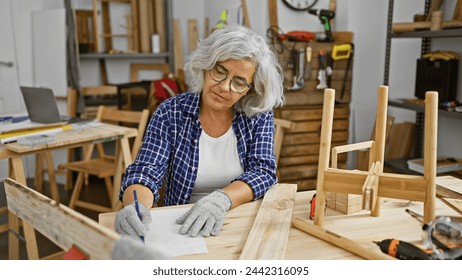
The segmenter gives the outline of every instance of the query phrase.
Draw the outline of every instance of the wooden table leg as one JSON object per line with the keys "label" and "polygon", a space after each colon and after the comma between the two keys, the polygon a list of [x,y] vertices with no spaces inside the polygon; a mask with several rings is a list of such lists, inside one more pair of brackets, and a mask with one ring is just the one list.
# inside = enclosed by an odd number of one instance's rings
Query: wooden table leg
{"label": "wooden table leg", "polygon": [[120,145],[120,149],[117,150],[116,155],[116,170],[114,175],[113,190],[113,194],[112,198],[111,205],[113,211],[118,211],[121,206],[119,202],[118,196],[121,185],[123,171],[125,170],[132,161],[129,143],[127,138],[125,137],[119,140]]}
{"label": "wooden table leg", "polygon": [[[9,259],[15,260],[19,259],[19,240],[17,234],[19,234],[19,218],[10,212],[9,211],[8,220],[9,229],[10,231],[8,236],[9,240]],[[23,221],[23,226],[24,234],[26,242],[26,248],[27,254],[29,259],[38,259],[39,257],[35,233],[35,230],[27,223]],[[23,162],[21,157],[14,157],[9,159],[9,172],[10,176],[20,183],[27,185],[24,170]]]}
{"label": "wooden table leg", "polygon": [[45,151],[44,154],[46,160],[49,183],[51,194],[51,198],[57,202],[58,203],[60,203],[60,199],[58,187],[56,180],[56,174],[53,159],[51,153],[51,151]]}

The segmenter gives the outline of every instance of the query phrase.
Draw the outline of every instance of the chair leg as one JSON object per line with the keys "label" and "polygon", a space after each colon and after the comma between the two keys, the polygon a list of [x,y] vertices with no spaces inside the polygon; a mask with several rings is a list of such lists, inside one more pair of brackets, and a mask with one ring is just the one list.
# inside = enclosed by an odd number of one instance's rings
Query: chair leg
{"label": "chair leg", "polygon": [[78,199],[80,195],[81,190],[83,183],[84,175],[86,175],[82,172],[79,172],[76,182],[73,189],[71,197],[69,203],[69,208],[73,209],[75,208],[75,204]]}
{"label": "chair leg", "polygon": [[36,169],[34,182],[35,188],[38,192],[43,193],[43,187],[44,159],[44,154],[42,153],[37,153],[36,158]]}
{"label": "chair leg", "polygon": [[110,176],[104,178],[106,189],[110,203],[111,203],[112,193],[113,195],[113,190],[112,177]]}

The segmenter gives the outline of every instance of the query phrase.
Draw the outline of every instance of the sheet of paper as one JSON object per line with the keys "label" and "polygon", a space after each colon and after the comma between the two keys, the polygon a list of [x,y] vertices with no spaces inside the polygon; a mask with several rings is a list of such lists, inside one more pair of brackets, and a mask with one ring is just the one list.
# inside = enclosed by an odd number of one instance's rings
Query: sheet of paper
{"label": "sheet of paper", "polygon": [[176,224],[175,220],[188,210],[191,208],[171,208],[159,209],[151,210],[152,222],[150,230],[145,239],[146,244],[148,244],[165,253],[172,257],[183,256],[181,255],[204,254],[208,252],[205,240],[203,237],[191,237],[187,235],[183,235],[179,234],[179,229],[181,225]]}

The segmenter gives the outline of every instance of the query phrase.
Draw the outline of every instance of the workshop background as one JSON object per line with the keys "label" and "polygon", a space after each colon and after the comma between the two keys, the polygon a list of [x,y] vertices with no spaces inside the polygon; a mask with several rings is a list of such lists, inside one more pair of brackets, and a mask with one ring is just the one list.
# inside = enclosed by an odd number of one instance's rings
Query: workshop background
{"label": "workshop background", "polygon": [[[65,29],[64,5],[62,0],[0,0],[0,32],[2,39],[0,46],[0,61],[11,61],[15,64],[7,71],[3,66],[0,72],[0,114],[25,109],[19,90],[19,85],[28,86],[51,86],[57,96],[65,96],[67,87],[65,65],[65,46],[63,42]],[[349,143],[369,140],[373,129],[376,106],[377,89],[384,81],[387,21],[389,0],[338,0],[336,4],[336,12],[332,27],[334,32],[348,31],[353,33],[354,53],[354,62],[352,70],[349,134]],[[209,28],[218,22],[223,9],[228,10],[228,24],[242,23],[241,0],[172,0],[173,20],[178,19],[181,24],[183,48],[183,55],[186,61],[189,49],[187,32],[189,19],[197,19],[199,39],[205,34],[204,19],[209,18]],[[415,90],[416,61],[420,56],[421,38],[416,38],[392,40],[389,73],[390,99],[399,98],[413,98]],[[323,28],[318,18],[305,12],[299,12],[289,9],[281,0],[277,0],[278,26],[283,32],[296,31],[322,32]],[[438,155],[462,157],[462,150],[459,143],[462,138],[461,123],[457,118],[439,117]],[[252,29],[266,38],[270,24],[268,0],[251,0],[246,2]],[[394,5],[393,22],[412,22],[415,14],[424,14],[425,0],[395,0]],[[108,77],[109,83],[122,83],[129,80],[129,60],[119,59],[107,61]],[[97,85],[101,83],[101,77],[97,60],[81,60],[81,86]],[[432,50],[449,50],[461,53],[462,38],[443,38],[432,41]],[[389,107],[389,115],[395,116],[395,123],[415,122],[415,112],[398,108]],[[122,7],[116,7],[111,13],[112,18],[118,18],[122,21],[114,23],[114,28],[123,28],[126,9]],[[457,0],[446,0],[442,7],[444,19],[451,18]],[[38,43],[49,52],[54,52],[55,56],[45,62],[35,47]],[[91,8],[92,0],[74,0],[72,5],[75,9]],[[32,177],[35,169],[35,160],[31,157],[26,161],[27,177]],[[34,21],[43,17],[47,18],[47,23],[38,34]],[[319,0],[313,9],[329,9],[330,0]],[[0,179],[7,176],[6,162],[2,161],[0,165]],[[65,154],[54,154],[56,165],[65,161]],[[348,157],[348,167],[353,168],[356,160],[354,155]],[[58,100],[63,114],[67,113],[64,100]],[[126,49],[126,43],[115,43],[114,48]],[[457,86],[457,100],[462,100],[460,85]],[[141,58],[134,62],[148,62]],[[462,73],[459,68],[458,82]]]}

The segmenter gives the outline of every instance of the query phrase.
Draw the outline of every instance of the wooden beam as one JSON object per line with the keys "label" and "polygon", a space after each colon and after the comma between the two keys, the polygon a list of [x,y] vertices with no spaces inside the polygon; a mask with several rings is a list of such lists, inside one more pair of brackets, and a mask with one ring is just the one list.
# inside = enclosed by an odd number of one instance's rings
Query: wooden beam
{"label": "wooden beam", "polygon": [[270,28],[275,28],[274,31],[277,31],[278,22],[277,9],[277,0],[268,0],[269,12]]}
{"label": "wooden beam", "polygon": [[365,259],[374,260],[395,260],[395,258],[383,253],[378,250],[374,251],[369,248],[365,247],[359,243],[341,236],[337,234],[324,229],[299,218],[294,218],[292,222],[294,227],[314,236],[332,244],[347,251],[357,255]]}
{"label": "wooden beam", "polygon": [[[156,2],[154,4],[155,8],[155,19],[156,33],[159,34],[160,40],[160,48],[161,52],[166,52],[167,50],[167,36],[166,32],[165,13],[166,13],[164,4],[164,0],[153,0]],[[175,55],[175,62],[176,60],[177,59]],[[169,50],[167,51],[171,51],[173,50]]]}
{"label": "wooden beam", "polygon": [[267,260],[284,259],[286,247],[289,235],[294,204],[295,204],[295,195],[297,188],[297,184],[277,184],[267,191],[264,197],[261,205],[242,252],[240,256],[240,260]]}
{"label": "wooden beam", "polygon": [[179,19],[175,19],[173,20],[174,42],[174,63],[175,75],[178,76],[180,71],[183,70],[184,64],[183,44],[182,39],[181,23]]}
{"label": "wooden beam", "polygon": [[244,25],[249,28],[251,28],[249,14],[248,15],[248,10],[246,0],[241,0],[241,4],[243,12],[244,21]]}
{"label": "wooden beam", "polygon": [[189,51],[190,53],[196,50],[197,49],[198,37],[198,24],[197,19],[189,19],[188,22],[188,39]]}
{"label": "wooden beam", "polygon": [[[9,178],[4,180],[7,199],[8,208],[10,212],[29,224],[61,248],[67,251],[74,245],[78,246],[90,259],[100,259],[107,260],[111,259],[111,253],[116,242],[119,238],[119,235],[113,231],[100,225],[95,221],[63,205],[58,203],[28,187]],[[28,243],[33,240],[27,239]]]}

